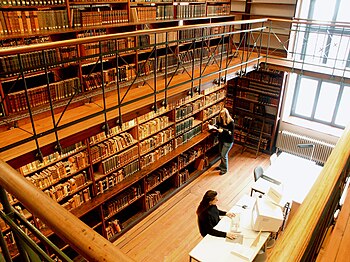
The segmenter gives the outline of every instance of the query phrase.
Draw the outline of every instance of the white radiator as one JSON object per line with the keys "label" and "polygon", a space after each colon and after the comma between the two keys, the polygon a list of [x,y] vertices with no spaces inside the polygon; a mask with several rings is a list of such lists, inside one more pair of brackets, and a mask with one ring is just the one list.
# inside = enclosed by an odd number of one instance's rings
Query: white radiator
{"label": "white radiator", "polygon": [[[305,158],[310,159],[312,154],[312,160],[318,162],[316,163],[324,164],[327,160],[333,149],[335,145],[306,136],[298,134],[284,130],[279,133],[277,139],[276,146],[279,150],[293,154]],[[314,149],[310,148],[299,148],[298,145],[302,145],[309,144],[314,145]]]}

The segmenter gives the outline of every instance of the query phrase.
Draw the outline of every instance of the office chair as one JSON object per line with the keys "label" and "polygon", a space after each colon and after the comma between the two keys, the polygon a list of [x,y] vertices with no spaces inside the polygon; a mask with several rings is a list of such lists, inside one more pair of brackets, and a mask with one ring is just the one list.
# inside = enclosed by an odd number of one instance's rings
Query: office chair
{"label": "office chair", "polygon": [[263,168],[261,166],[257,166],[254,170],[254,180],[256,181],[262,176],[264,171],[263,172]]}

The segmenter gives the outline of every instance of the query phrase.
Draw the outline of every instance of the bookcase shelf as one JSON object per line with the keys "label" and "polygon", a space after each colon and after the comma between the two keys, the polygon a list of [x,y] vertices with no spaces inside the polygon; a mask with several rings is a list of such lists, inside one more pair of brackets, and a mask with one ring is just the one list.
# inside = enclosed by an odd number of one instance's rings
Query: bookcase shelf
{"label": "bookcase shelf", "polygon": [[277,127],[279,123],[280,107],[280,100],[283,95],[285,72],[273,71],[265,67],[265,64],[262,64],[259,70],[252,71],[243,76],[229,82],[228,87],[228,92],[230,99],[231,111],[236,123],[234,137],[237,142],[243,145],[242,153],[245,148],[256,150],[256,156],[259,151],[268,152],[273,152]]}
{"label": "bookcase shelf", "polygon": [[[210,154],[207,140],[211,139],[211,135],[204,127],[203,121],[204,117],[203,110],[216,106],[222,108],[226,88],[222,86],[208,89],[192,97],[185,94],[170,101],[168,107],[160,107],[156,112],[152,111],[146,114],[142,114],[125,121],[122,125],[111,128],[108,134],[102,133],[86,138],[81,142],[68,147],[63,155],[53,154],[45,157],[46,164],[32,163],[20,168],[27,177],[61,163],[81,153],[86,152],[88,158],[87,165],[77,170],[57,181],[42,188],[42,190],[51,190],[61,183],[68,181],[84,170],[87,179],[77,187],[59,195],[56,199],[59,203],[63,203],[88,189],[88,196],[80,203],[66,208],[98,232],[108,239],[113,240],[120,236],[139,220],[156,208],[173,194],[202,172],[197,170],[197,160]],[[112,181],[111,177],[116,177],[116,171],[134,161],[140,162],[142,157],[150,152],[158,151],[164,144],[173,143],[187,131],[198,130],[195,134],[179,145],[170,152],[151,164],[137,170],[131,174],[118,181]],[[133,140],[130,144],[126,143],[123,149],[114,153],[93,161],[94,147],[105,144],[112,139],[123,136],[128,137],[132,136]],[[137,150],[134,157],[129,157],[118,164],[116,168],[103,173],[100,166],[105,160],[128,151],[134,146]],[[170,131],[171,135],[163,142],[143,152],[139,150],[141,143],[162,133]],[[169,118],[167,124],[145,136],[140,136],[140,127],[154,122],[163,117]],[[41,223],[37,226],[42,229],[43,233],[48,236],[61,247],[63,251],[69,253],[71,249],[57,239],[54,234]],[[176,125],[193,118],[193,124],[185,128],[176,136],[174,130]],[[210,114],[205,117],[206,122],[216,114]],[[7,239],[8,229],[4,228],[3,231]],[[177,120],[175,116],[182,116]]]}

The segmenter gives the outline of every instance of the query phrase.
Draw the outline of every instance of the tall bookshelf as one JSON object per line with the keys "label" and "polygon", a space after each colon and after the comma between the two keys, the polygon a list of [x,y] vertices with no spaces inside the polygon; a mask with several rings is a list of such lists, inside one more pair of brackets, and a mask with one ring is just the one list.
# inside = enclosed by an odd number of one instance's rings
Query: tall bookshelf
{"label": "tall bookshelf", "polygon": [[271,153],[273,151],[276,137],[276,134],[280,118],[281,101],[283,96],[285,72],[269,69],[262,63],[260,68],[247,73],[246,75],[238,77],[232,80],[228,81],[228,97],[226,105],[230,110],[235,120],[235,129],[234,138],[236,142],[243,145],[243,149],[248,148],[254,150],[257,155],[259,151]]}
{"label": "tall bookshelf", "polygon": [[[184,93],[169,98],[169,103],[166,108],[160,104],[157,110],[142,114],[135,111],[124,116],[123,124],[111,127],[108,133],[102,132],[89,137],[83,134],[77,134],[82,140],[64,148],[61,155],[56,152],[45,156],[42,162],[36,161],[17,167],[18,171],[34,185],[42,190],[49,196],[78,217],[96,231],[111,241],[119,237],[141,219],[147,215],[189,182],[198,176],[204,171],[198,169],[198,161],[205,158],[214,159],[218,153],[213,149],[218,142],[208,131],[207,123],[215,123],[217,117],[224,104],[226,93],[226,87],[214,85],[192,96]],[[72,258],[77,255],[45,225],[12,196],[9,195],[10,203],[44,234]],[[2,233],[10,247],[11,253],[16,260],[17,250],[13,244],[13,235],[1,220]]]}

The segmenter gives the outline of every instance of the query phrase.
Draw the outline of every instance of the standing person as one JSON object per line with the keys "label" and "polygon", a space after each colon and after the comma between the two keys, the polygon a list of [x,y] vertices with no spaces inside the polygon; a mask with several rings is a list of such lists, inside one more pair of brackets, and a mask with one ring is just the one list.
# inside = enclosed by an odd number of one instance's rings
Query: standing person
{"label": "standing person", "polygon": [[219,149],[221,160],[220,165],[216,168],[220,170],[220,174],[222,175],[226,173],[228,169],[228,155],[229,151],[232,147],[234,142],[234,121],[230,115],[228,110],[224,107],[220,112],[217,127],[219,142]]}
{"label": "standing person", "polygon": [[213,228],[218,224],[221,216],[227,216],[231,218],[235,216],[235,214],[226,212],[218,209],[216,205],[218,201],[217,192],[212,190],[208,190],[203,197],[203,198],[198,207],[196,212],[198,217],[198,224],[200,233],[203,237],[208,234],[213,236],[222,237],[226,237],[230,239],[234,239],[236,235],[232,232],[225,232],[219,231]]}

